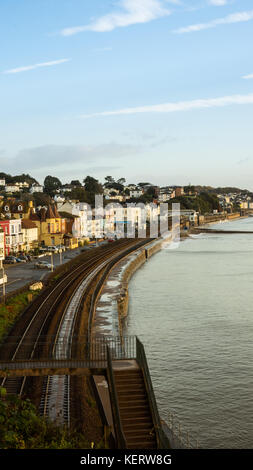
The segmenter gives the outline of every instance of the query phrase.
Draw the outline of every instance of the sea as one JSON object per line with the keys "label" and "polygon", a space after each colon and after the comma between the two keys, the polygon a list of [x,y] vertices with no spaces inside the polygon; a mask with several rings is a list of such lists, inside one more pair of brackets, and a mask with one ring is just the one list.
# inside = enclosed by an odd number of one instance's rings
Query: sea
{"label": "sea", "polygon": [[[193,443],[200,448],[253,448],[253,233],[233,234],[217,233],[193,235],[174,245],[165,245],[163,249],[147,261],[134,275],[129,284],[129,312],[124,325],[124,334],[129,335],[137,335],[144,344],[159,410],[162,419],[176,427],[178,422],[178,431]],[[253,231],[253,216],[242,219],[214,224],[209,227],[222,230],[232,230]]]}

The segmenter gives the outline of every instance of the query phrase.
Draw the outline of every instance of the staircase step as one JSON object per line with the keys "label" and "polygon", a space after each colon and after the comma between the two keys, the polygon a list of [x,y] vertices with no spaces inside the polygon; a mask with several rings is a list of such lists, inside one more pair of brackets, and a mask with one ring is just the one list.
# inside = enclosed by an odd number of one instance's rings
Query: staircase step
{"label": "staircase step", "polygon": [[131,402],[137,400],[144,400],[147,402],[148,402],[148,398],[147,398],[146,394],[142,393],[131,393],[133,394],[124,393],[120,392],[122,393],[118,393],[118,398],[119,402],[123,401],[127,401]]}
{"label": "staircase step", "polygon": [[127,449],[141,449],[145,450],[150,449],[156,449],[157,447],[156,442],[146,443],[148,442],[140,442],[136,444],[128,444],[127,442]]}
{"label": "staircase step", "polygon": [[120,415],[122,418],[129,417],[136,417],[143,418],[150,417],[150,413],[149,410],[145,409],[146,410],[138,410],[132,409],[134,410],[123,409],[125,410],[120,410]]}
{"label": "staircase step", "polygon": [[128,449],[153,449],[157,448],[156,437],[151,413],[143,375],[141,369],[134,369],[132,370],[120,370],[114,371],[115,384],[118,397],[119,410],[123,431],[125,435]]}
{"label": "staircase step", "polygon": [[139,428],[138,429],[124,430],[124,434],[125,434],[127,440],[133,438],[139,439],[140,438],[144,438],[144,436],[155,438],[154,428],[147,429]]}
{"label": "staircase step", "polygon": [[126,439],[128,443],[138,443],[138,441],[142,441],[143,442],[145,441],[150,442],[155,440],[155,435],[150,435],[152,434],[145,433],[145,435],[143,436],[128,436],[128,438]]}
{"label": "staircase step", "polygon": [[130,418],[129,420],[125,419],[122,419],[122,424],[124,428],[125,431],[133,429],[133,426],[136,430],[137,428],[144,429],[153,429],[153,424],[151,420],[152,419],[144,419],[146,418],[138,419]]}
{"label": "staircase step", "polygon": [[142,378],[143,376],[141,372],[139,372],[131,373],[131,374],[127,372],[121,373],[123,372],[116,372],[115,374],[114,372],[114,377],[117,378],[123,378],[121,379],[130,378],[128,379],[133,378],[140,377]]}
{"label": "staircase step", "polygon": [[143,437],[126,439],[127,447],[130,446],[132,447],[133,445],[142,448],[142,446],[146,447],[146,445],[156,445],[156,439],[153,438],[155,437],[146,438],[148,437],[144,436]]}
{"label": "staircase step", "polygon": [[132,406],[134,404],[139,404],[143,405],[144,404],[147,406],[149,406],[149,403],[146,397],[126,397],[122,397],[118,396],[118,399],[120,407],[126,405]]}
{"label": "staircase step", "polygon": [[141,378],[135,377],[137,378],[129,378],[123,379],[121,378],[115,379],[115,384],[118,385],[123,384],[121,385],[136,384],[140,384],[144,385],[144,382],[142,378],[140,377]]}
{"label": "staircase step", "polygon": [[132,391],[133,393],[136,389],[136,391],[143,391],[144,389],[144,385],[140,383],[135,383],[131,384],[127,383],[125,384],[116,384],[116,387],[117,391],[122,392],[120,391],[127,392]]}

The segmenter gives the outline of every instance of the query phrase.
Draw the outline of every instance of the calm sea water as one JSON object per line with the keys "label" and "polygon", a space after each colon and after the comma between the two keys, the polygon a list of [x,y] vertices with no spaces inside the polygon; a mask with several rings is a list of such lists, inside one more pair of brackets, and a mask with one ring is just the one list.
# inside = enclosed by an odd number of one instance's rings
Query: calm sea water
{"label": "calm sea water", "polygon": [[[181,242],[179,248],[163,250],[151,258],[133,277],[129,285],[130,300],[128,317],[125,324],[125,334],[138,334],[145,346],[159,408],[161,416],[166,420],[170,411],[180,419],[182,426],[190,431],[190,438],[198,438],[200,448],[253,448],[253,249],[253,234],[227,234],[210,235],[202,234]],[[214,225],[211,228],[249,230],[253,230],[253,217],[241,220]]]}

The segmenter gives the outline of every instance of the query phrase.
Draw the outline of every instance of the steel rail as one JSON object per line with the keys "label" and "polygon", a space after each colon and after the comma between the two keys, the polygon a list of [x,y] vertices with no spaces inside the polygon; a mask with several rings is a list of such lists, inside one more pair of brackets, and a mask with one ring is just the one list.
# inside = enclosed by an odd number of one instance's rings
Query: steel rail
{"label": "steel rail", "polygon": [[[77,278],[81,275],[87,271],[87,267],[91,267],[93,269],[95,262],[105,258],[105,256],[113,250],[113,247],[106,247],[103,252],[98,254],[98,255],[87,260],[73,270],[61,279],[57,284],[48,294],[43,301],[36,310],[28,324],[25,329],[18,343],[12,356],[11,360],[15,360],[24,341],[28,333],[38,316],[42,309],[49,300],[54,296],[56,292],[60,289],[59,295],[54,299],[49,308],[46,316],[43,321],[42,325],[37,333],[37,338],[34,345],[32,352],[32,358],[36,348],[42,331],[55,305],[62,295]],[[20,387],[19,385],[19,394],[21,395],[23,391],[25,380],[25,378]],[[4,386],[8,378],[4,378],[1,385]],[[120,248],[125,245],[124,240],[120,246],[116,248]],[[65,284],[64,289],[65,290],[61,290],[61,286]],[[14,385],[14,380],[12,380],[12,388]],[[91,266],[91,259],[93,262]],[[66,280],[70,280],[66,283]],[[20,377],[19,380],[20,383]]]}
{"label": "steel rail", "polygon": [[[52,355],[54,356],[58,353],[56,352],[58,345],[61,350],[61,342],[59,346],[59,338],[67,315],[71,305],[78,293],[81,286],[85,283],[82,293],[77,300],[77,304],[74,310],[69,333],[69,337],[65,338],[67,346],[67,350],[65,351],[66,359],[69,355],[71,358],[71,353],[73,342],[73,337],[75,329],[75,324],[82,300],[89,287],[90,284],[102,270],[115,260],[118,262],[118,258],[123,258],[128,255],[129,248],[120,249],[120,252],[114,252],[112,256],[106,259],[94,269],[93,265],[86,273],[85,279],[81,279],[71,295],[65,308],[58,326],[52,350]],[[46,379],[46,386],[44,386],[44,392],[41,401],[41,414],[47,417],[50,413],[50,408],[49,403],[50,399],[50,395],[54,394],[54,389],[57,388],[62,392],[57,394],[58,403],[53,402],[53,415],[60,417],[70,425],[70,405],[69,401],[70,393],[70,381],[65,379],[67,378],[61,375],[57,376],[48,376]],[[140,243],[138,243],[136,247],[134,243],[134,250],[140,248]],[[66,415],[64,419],[64,410],[68,409]],[[58,412],[55,410],[59,405]],[[60,357],[61,360],[65,357]]]}

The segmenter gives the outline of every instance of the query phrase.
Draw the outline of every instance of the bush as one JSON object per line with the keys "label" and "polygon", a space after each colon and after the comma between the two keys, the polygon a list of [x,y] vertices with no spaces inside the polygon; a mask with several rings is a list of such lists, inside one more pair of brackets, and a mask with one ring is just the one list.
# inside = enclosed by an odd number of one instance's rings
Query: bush
{"label": "bush", "polygon": [[90,448],[91,445],[84,441],[82,434],[70,430],[64,426],[60,427],[55,425],[51,422],[44,418],[39,416],[33,404],[28,400],[23,400],[17,396],[13,395],[6,395],[6,390],[0,387],[0,449],[81,449]]}

